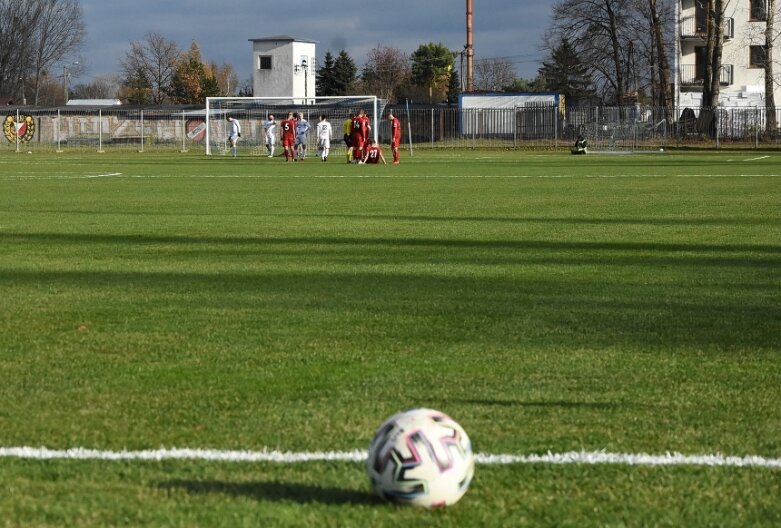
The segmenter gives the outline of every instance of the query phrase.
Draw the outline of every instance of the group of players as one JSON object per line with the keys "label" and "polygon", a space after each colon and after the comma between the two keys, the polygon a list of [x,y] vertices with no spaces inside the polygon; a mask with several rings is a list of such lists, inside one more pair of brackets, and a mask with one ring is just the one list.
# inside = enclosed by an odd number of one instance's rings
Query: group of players
{"label": "group of players", "polygon": [[[269,159],[274,157],[278,128],[286,161],[304,161],[307,153],[307,139],[311,126],[301,113],[288,112],[286,119],[277,124],[274,115],[270,114],[264,123],[265,143]],[[346,153],[347,163],[387,163],[380,147],[370,137],[371,129],[370,120],[364,110],[359,110],[343,122],[344,141],[347,148]],[[320,115],[316,126],[317,146],[320,158],[323,162],[327,161],[330,151],[330,142],[333,134],[332,127],[325,115]],[[399,120],[389,111],[388,118],[391,123],[391,138],[390,147],[392,151],[394,165],[399,163],[399,149],[401,138],[401,129]],[[229,115],[230,130],[228,134],[233,156],[237,156],[237,144],[241,135],[240,121]]]}

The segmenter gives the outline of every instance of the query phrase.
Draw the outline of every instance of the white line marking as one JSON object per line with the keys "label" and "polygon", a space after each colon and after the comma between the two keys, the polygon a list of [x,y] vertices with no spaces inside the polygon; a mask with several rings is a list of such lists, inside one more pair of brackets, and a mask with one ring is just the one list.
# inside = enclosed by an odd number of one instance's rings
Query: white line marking
{"label": "white line marking", "polygon": [[[107,177],[120,176],[123,174],[121,173],[107,173],[109,174],[88,175],[81,176],[81,178],[89,179],[90,178],[100,178]],[[75,176],[74,178],[79,178],[79,176]]]}
{"label": "white line marking", "polygon": [[769,155],[764,155],[766,156],[763,156],[747,159],[743,161],[749,162],[747,161],[754,161],[759,160],[766,159],[770,157]]}
{"label": "white line marking", "polygon": [[[196,449],[166,449],[131,451],[105,451],[82,448],[74,448],[63,450],[27,447],[0,447],[0,458],[13,458],[39,460],[63,459],[68,460],[143,461],[182,460],[196,460],[207,461],[294,463],[322,461],[364,462],[368,453],[363,450],[340,452],[306,452],[258,451],[231,451]],[[591,452],[574,452],[520,455],[508,455],[476,454],[476,463],[486,465],[544,464],[560,465],[571,464],[605,465],[735,467],[739,468],[750,467],[781,469],[781,459],[756,456],[727,456],[719,454],[701,455],[686,455],[679,453],[668,453],[660,455],[643,454],[611,453],[603,451]]]}

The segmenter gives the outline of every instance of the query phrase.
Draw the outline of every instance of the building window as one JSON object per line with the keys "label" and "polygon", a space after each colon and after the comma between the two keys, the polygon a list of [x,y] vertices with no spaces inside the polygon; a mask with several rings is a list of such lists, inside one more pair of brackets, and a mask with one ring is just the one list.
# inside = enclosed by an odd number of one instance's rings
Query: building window
{"label": "building window", "polygon": [[749,68],[764,68],[766,60],[766,49],[764,45],[753,45],[749,47]]}
{"label": "building window", "polygon": [[258,56],[258,70],[272,70],[272,56],[264,55],[260,55],[262,56]]}
{"label": "building window", "polygon": [[765,21],[767,17],[766,16],[766,4],[765,0],[750,0],[750,21]]}

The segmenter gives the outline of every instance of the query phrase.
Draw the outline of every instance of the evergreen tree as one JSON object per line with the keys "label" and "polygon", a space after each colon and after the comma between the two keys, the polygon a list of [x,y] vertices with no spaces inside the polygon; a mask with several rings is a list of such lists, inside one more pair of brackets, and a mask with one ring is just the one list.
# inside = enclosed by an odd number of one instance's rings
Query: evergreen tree
{"label": "evergreen tree", "polygon": [[334,72],[333,81],[334,95],[349,95],[352,88],[356,81],[357,68],[353,60],[345,50],[341,50],[338,56],[334,62]]}
{"label": "evergreen tree", "polygon": [[427,89],[430,100],[440,101],[446,97],[445,91],[451,78],[451,74],[454,69],[454,62],[457,54],[451,51],[443,43],[428,43],[419,47],[411,56],[412,66],[412,83]]}
{"label": "evergreen tree", "polygon": [[512,83],[507,85],[502,88],[502,91],[506,92],[521,93],[536,93],[548,91],[545,79],[543,75],[539,75],[533,79],[516,78]]}
{"label": "evergreen tree", "polygon": [[558,46],[553,50],[549,59],[543,62],[543,66],[538,71],[539,75],[545,82],[545,89],[565,95],[567,102],[584,101],[594,98],[596,94],[589,68],[581,60],[574,48],[565,37]]}
{"label": "evergreen tree", "polygon": [[323,66],[317,70],[316,79],[316,91],[318,95],[325,96],[331,96],[338,95],[336,92],[334,76],[335,76],[335,69],[334,58],[330,51],[327,51],[324,58]]}

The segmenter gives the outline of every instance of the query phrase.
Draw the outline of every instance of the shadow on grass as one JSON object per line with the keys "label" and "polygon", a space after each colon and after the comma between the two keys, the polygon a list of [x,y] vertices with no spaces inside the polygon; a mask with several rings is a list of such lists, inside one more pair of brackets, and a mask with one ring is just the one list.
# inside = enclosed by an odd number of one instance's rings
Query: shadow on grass
{"label": "shadow on grass", "polygon": [[611,218],[589,217],[496,216],[461,216],[336,213],[314,213],[310,214],[253,212],[217,212],[211,213],[202,211],[190,212],[179,210],[168,211],[154,210],[127,210],[123,211],[112,209],[101,210],[91,209],[73,209],[67,210],[43,209],[23,211],[34,214],[132,216],[152,217],[159,216],[182,217],[192,215],[200,217],[211,217],[289,218],[321,220],[326,219],[343,220],[421,222],[451,222],[515,224],[610,225],[679,226],[781,226],[781,218],[769,217],[676,218],[666,217],[617,217]]}
{"label": "shadow on grass", "polygon": [[495,240],[445,239],[417,238],[295,237],[223,236],[218,237],[175,235],[171,236],[153,235],[124,235],[89,233],[27,233],[1,232],[0,239],[5,242],[30,242],[66,244],[107,244],[136,245],[156,244],[179,245],[213,245],[222,247],[241,246],[271,246],[288,245],[309,247],[314,246],[356,247],[363,248],[370,246],[386,247],[394,250],[403,247],[473,249],[545,250],[564,251],[627,251],[683,253],[756,253],[781,254],[781,244],[713,244],[618,241],[612,242],[592,241]]}
{"label": "shadow on grass", "polygon": [[[104,269],[61,268],[56,259],[25,267],[8,266],[0,274],[0,292],[18,292],[15,302],[29,306],[30,288],[57,291],[67,304],[93,305],[93,311],[134,313],[142,303],[146,313],[183,314],[212,321],[216,313],[244,316],[244,328],[279,323],[280,312],[326,326],[331,337],[345,340],[359,331],[366,338],[424,339],[518,348],[535,343],[568,347],[632,346],[643,349],[674,346],[734,348],[779,347],[781,306],[776,295],[781,267],[781,245],[699,243],[689,244],[635,242],[500,240],[326,237],[228,237],[103,235],[55,233],[29,235],[0,233],[0,244],[35,244],[55,256],[63,248],[107,265]],[[118,248],[95,247],[91,244],[120,244],[125,254],[115,269],[110,254]],[[268,257],[235,259],[236,248]],[[132,260],[134,249],[149,243],[151,249]],[[443,265],[432,273],[419,264]],[[496,270],[485,265],[507,265],[507,270]],[[147,269],[127,270],[127,262]],[[101,305],[110,291],[111,307]],[[584,266],[580,274],[567,266]],[[247,271],[235,271],[244,263]]]}
{"label": "shadow on grass", "polygon": [[197,495],[217,494],[238,497],[248,497],[258,501],[291,502],[303,504],[315,503],[337,505],[375,505],[381,502],[380,498],[370,493],[346,489],[323,487],[294,483],[264,482],[237,482],[215,481],[175,480],[162,482],[158,486],[163,490],[183,490],[190,494]]}

